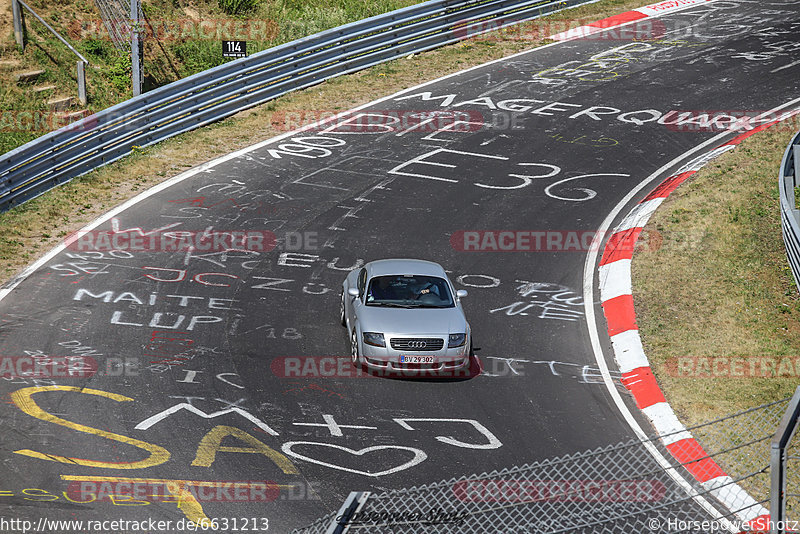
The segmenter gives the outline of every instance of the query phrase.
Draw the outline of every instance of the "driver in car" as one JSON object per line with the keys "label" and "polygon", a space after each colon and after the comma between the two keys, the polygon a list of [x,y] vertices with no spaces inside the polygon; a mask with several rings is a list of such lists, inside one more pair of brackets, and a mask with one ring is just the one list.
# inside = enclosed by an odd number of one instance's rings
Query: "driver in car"
{"label": "driver in car", "polygon": [[433,283],[429,283],[424,286],[424,288],[420,290],[415,298],[418,299],[424,295],[431,294],[441,299],[440,289],[437,284]]}

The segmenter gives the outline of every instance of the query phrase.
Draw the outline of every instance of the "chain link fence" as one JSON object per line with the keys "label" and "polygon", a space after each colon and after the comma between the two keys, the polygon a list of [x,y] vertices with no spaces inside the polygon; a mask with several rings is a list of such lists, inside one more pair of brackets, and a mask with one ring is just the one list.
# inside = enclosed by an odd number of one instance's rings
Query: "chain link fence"
{"label": "chain link fence", "polygon": [[[737,532],[745,530],[743,520],[765,515],[769,506],[769,481],[770,441],[787,406],[787,399],[689,428],[696,441],[684,431],[643,441],[635,440],[520,466],[409,488],[366,494],[355,514],[347,523],[347,532],[384,533],[565,533],[620,533]],[[327,533],[336,520],[338,514],[332,514],[293,534]],[[791,466],[788,474],[797,506],[799,478]],[[683,463],[676,461],[689,453],[693,460]],[[796,506],[787,513],[789,518],[795,517]]]}
{"label": "chain link fence", "polygon": [[[104,24],[115,47],[122,52],[131,53],[132,38],[131,0],[94,0],[97,6]],[[143,14],[141,8],[141,3],[139,3],[138,10],[138,20],[143,20]]]}

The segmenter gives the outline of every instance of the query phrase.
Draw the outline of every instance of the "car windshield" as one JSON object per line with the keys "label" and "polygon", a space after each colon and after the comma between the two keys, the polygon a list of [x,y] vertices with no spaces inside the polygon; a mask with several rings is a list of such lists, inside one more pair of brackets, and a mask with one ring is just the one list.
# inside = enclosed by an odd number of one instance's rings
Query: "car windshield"
{"label": "car windshield", "polygon": [[447,282],[442,278],[430,276],[412,275],[393,275],[391,276],[376,276],[371,279],[366,296],[366,305],[372,306],[442,308],[454,306],[454,302]]}

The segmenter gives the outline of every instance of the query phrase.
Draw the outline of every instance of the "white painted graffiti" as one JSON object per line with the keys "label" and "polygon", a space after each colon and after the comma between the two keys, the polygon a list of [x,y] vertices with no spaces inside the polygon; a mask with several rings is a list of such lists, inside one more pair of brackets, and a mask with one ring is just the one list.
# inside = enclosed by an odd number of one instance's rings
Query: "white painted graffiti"
{"label": "white painted graffiti", "polygon": [[[205,272],[190,276],[187,270],[155,267],[144,267],[148,272],[144,277],[151,280],[168,283],[197,282],[205,286],[224,287],[232,287],[235,283],[248,284],[250,289],[265,291],[292,292],[299,291],[311,295],[324,295],[334,290],[321,281],[304,281],[292,278],[253,275],[246,279],[234,274],[219,272]],[[303,269],[307,269],[324,265],[326,269],[344,272],[364,266],[365,260],[360,258],[354,259],[350,265],[339,265],[340,261],[339,257],[328,260],[318,255],[286,252],[281,254],[277,261],[277,266]],[[497,288],[501,282],[499,278],[485,274],[462,274],[454,278],[455,282],[466,287],[481,288]]]}
{"label": "white painted graffiti", "polygon": [[[141,298],[132,292],[121,292],[115,296],[114,291],[110,290],[95,293],[83,288],[79,288],[72,299],[76,301],[83,301],[85,297],[107,303],[126,304],[130,307],[141,306],[152,306],[164,303],[166,299],[173,299],[165,302],[181,307],[187,307],[191,304],[205,304],[209,310],[237,310],[232,306],[237,300],[225,298],[170,294],[162,296],[157,293],[151,293],[146,297]],[[216,315],[195,315],[191,316],[169,312],[153,312],[149,321],[141,322],[134,322],[123,315],[127,312],[120,310],[115,310],[111,315],[110,324],[114,325],[168,329],[169,330],[177,330],[185,324],[186,330],[191,331],[200,325],[205,325],[222,322],[223,318]]]}
{"label": "white painted graffiti", "polygon": [[[490,356],[486,358],[496,361],[504,369],[494,373],[484,371],[483,375],[489,377],[498,377],[507,376],[507,371],[516,376],[522,376],[526,374],[525,367],[529,366],[543,366],[547,368],[551,375],[557,377],[572,378],[583,384],[605,384],[600,369],[592,366],[552,360],[532,360],[517,358],[495,357]],[[623,375],[617,371],[610,371],[611,378],[619,382]]]}
{"label": "white painted graffiti", "polygon": [[562,285],[543,282],[530,282],[522,280],[517,280],[520,284],[516,289],[520,296],[530,300],[518,301],[508,305],[490,310],[490,314],[501,312],[508,316],[520,315],[525,316],[530,315],[529,310],[535,309],[539,310],[537,317],[541,319],[552,319],[566,321],[576,321],[583,316],[583,299],[576,292]]}
{"label": "white painted graffiti", "polygon": [[[459,183],[460,180],[443,176],[434,170],[450,169],[449,176],[462,176],[471,174],[464,170],[457,170],[470,158],[483,158],[483,160],[510,161],[509,157],[441,148],[437,148],[398,165],[389,171],[389,174],[419,178],[450,183]],[[562,172],[561,167],[549,163],[520,162],[515,165],[526,170],[532,167],[540,171],[528,174],[507,171],[506,176],[513,179],[509,184],[498,183],[489,184],[478,181],[472,182],[475,186],[486,189],[505,190],[513,190],[530,186],[534,180],[553,178]],[[565,187],[567,183],[590,178],[605,177],[630,177],[630,174],[610,173],[590,173],[560,179],[544,187],[544,193],[551,198],[564,201],[579,202],[590,200],[597,195],[596,191],[583,187]],[[566,196],[557,192],[558,189],[579,192],[574,196]]]}
{"label": "white painted graffiti", "polygon": [[[372,477],[379,477],[414,467],[427,459],[428,455],[422,449],[398,445],[377,445],[356,450],[336,444],[305,441],[293,441],[285,443],[282,447],[283,452],[297,459],[339,470]],[[316,446],[337,449],[356,456],[363,456],[372,452],[386,450],[394,450],[411,452],[414,456],[409,460],[382,471],[369,471],[359,470],[320,460],[314,457],[296,452],[293,448],[306,445],[306,449]],[[434,423],[434,428],[440,428],[444,425],[453,424],[467,424],[482,435],[489,443],[477,443],[462,441],[451,436],[434,436],[435,440],[448,445],[461,448],[489,450],[501,447],[502,443],[496,436],[483,425],[474,419],[396,417],[391,419],[407,431],[421,431],[415,427],[419,423]],[[331,435],[340,437],[344,435],[342,429],[347,428],[359,430],[378,430],[374,427],[359,425],[338,425],[331,414],[324,415],[325,423],[293,423],[302,425],[326,427]]]}
{"label": "white painted graffiti", "polygon": [[112,264],[83,261],[79,261],[77,262],[68,262],[49,265],[52,270],[59,272],[59,276],[63,277],[74,276],[83,276],[88,275],[92,277],[99,274],[109,274],[108,269]]}
{"label": "white painted graffiti", "polygon": [[[338,470],[371,477],[378,477],[387,475],[414,467],[427,459],[427,454],[418,448],[395,445],[375,445],[356,450],[341,445],[326,443],[299,441],[293,441],[282,444],[282,451],[287,455],[297,459]],[[327,462],[297,452],[292,449],[297,446],[332,448],[360,457],[372,452],[390,450],[407,451],[413,453],[412,459],[386,470],[374,472],[359,470]],[[361,463],[366,463],[362,459]]]}
{"label": "white painted graffiti", "polygon": [[[384,444],[355,449],[334,443],[314,441],[289,441],[282,444],[281,450],[287,455],[300,460],[337,470],[373,477],[379,477],[405,470],[418,465],[429,457],[421,448],[393,444]],[[212,400],[225,404],[223,409],[208,413],[195,406],[194,401],[207,401],[206,397],[186,396],[171,396],[186,401],[175,405],[149,417],[134,426],[138,430],[146,430],[180,412],[187,412],[205,419],[212,419],[230,414],[237,414],[253,424],[262,431],[272,436],[280,436],[279,432],[241,406],[246,399],[231,401],[218,398]],[[502,442],[486,427],[474,419],[442,418],[416,418],[404,417],[392,417],[392,421],[407,431],[421,432],[420,425],[429,426],[434,429],[456,425],[466,425],[471,429],[478,432],[485,442],[464,441],[450,436],[435,435],[434,440],[453,447],[484,450],[496,449],[502,447]],[[394,450],[412,454],[414,458],[397,463],[392,467],[382,470],[369,470],[355,469],[320,459],[310,454],[309,449],[335,449],[360,457],[376,451]],[[346,432],[362,432],[376,431],[380,427],[360,424],[346,424],[338,422],[333,414],[322,414],[322,422],[296,421],[292,422],[293,426],[325,429],[327,435],[334,438],[344,438]],[[188,372],[185,380],[193,384],[196,372]],[[294,449],[304,447],[304,453]],[[365,460],[362,464],[370,463]]]}
{"label": "white painted graffiti", "polygon": [[[487,110],[497,110],[549,117],[558,117],[562,114],[570,113],[565,117],[571,120],[584,120],[603,121],[611,117],[616,117],[621,122],[639,125],[657,120],[663,113],[653,109],[625,111],[614,107],[598,105],[586,106],[582,104],[563,102],[549,102],[533,99],[509,99],[497,101],[488,96],[455,102],[460,98],[458,94],[454,93],[442,95],[434,95],[428,91],[400,97],[396,100],[404,100],[418,98],[424,101],[433,101],[440,100],[440,107],[451,107],[474,106],[483,108]],[[638,115],[650,116],[647,120],[639,120]],[[538,103],[545,105],[537,107]]]}
{"label": "white painted graffiti", "polygon": [[481,435],[487,438],[488,443],[482,444],[469,443],[461,441],[449,436],[435,436],[436,440],[453,446],[472,449],[495,449],[501,447],[502,443],[484,426],[477,421],[472,419],[452,419],[430,418],[394,418],[394,421],[407,430],[416,430],[408,422],[423,423],[437,423],[437,427],[447,423],[463,423],[472,425]]}
{"label": "white painted graffiti", "polygon": [[135,429],[140,430],[146,430],[170,416],[180,411],[186,411],[205,419],[211,419],[231,413],[237,414],[253,423],[259,428],[265,432],[273,436],[277,436],[279,434],[262,421],[243,409],[238,407],[232,407],[210,413],[205,412],[188,403],[180,403],[154,415],[137,424]]}
{"label": "white painted graffiti", "polygon": [[372,426],[354,425],[341,425],[336,422],[334,416],[330,414],[323,414],[323,419],[324,423],[298,422],[294,422],[293,425],[300,426],[319,427],[323,427],[327,429],[331,436],[340,437],[344,436],[343,429],[358,429],[377,430],[377,427]]}

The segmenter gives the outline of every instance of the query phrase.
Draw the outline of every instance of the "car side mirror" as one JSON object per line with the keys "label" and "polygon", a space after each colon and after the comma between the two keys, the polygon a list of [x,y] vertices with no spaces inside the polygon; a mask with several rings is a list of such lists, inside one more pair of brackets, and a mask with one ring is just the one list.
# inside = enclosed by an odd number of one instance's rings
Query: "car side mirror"
{"label": "car side mirror", "polygon": [[461,289],[456,291],[456,297],[460,299],[465,297],[468,296],[468,291],[466,290]]}
{"label": "car side mirror", "polygon": [[348,295],[355,298],[359,297],[360,293],[358,289],[356,288],[352,288],[352,287],[348,289]]}

